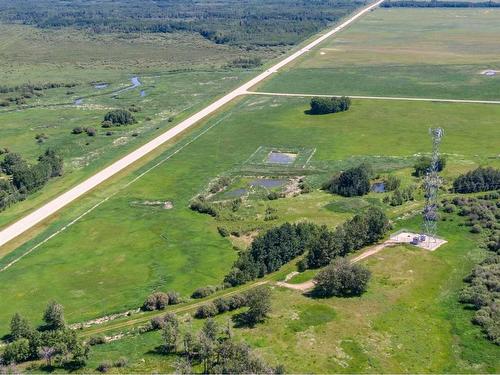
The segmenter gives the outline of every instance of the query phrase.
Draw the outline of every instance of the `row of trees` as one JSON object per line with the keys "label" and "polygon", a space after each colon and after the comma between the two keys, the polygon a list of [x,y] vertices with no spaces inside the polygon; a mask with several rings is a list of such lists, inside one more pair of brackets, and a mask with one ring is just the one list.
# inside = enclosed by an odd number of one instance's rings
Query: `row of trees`
{"label": "row of trees", "polygon": [[86,345],[78,339],[75,331],[68,328],[65,323],[63,307],[54,301],[48,304],[43,316],[44,325],[37,329],[33,328],[29,321],[17,313],[12,317],[10,325],[9,343],[5,346],[1,358],[2,364],[14,364],[32,360],[45,359],[47,367],[51,368],[55,365],[61,366],[69,370],[73,370],[85,366],[90,350],[88,345]]}
{"label": "row of trees", "polygon": [[239,326],[248,326],[252,327],[258,323],[263,322],[271,310],[271,294],[269,288],[265,286],[259,286],[243,294],[239,294],[227,297],[218,298],[199,307],[195,314],[195,318],[203,319],[215,316],[230,311],[236,310],[244,307],[248,307],[247,311],[236,315],[233,318]]}
{"label": "row of trees", "polygon": [[343,256],[366,245],[374,243],[383,237],[389,226],[388,218],[380,208],[371,207],[363,213],[355,216],[350,220],[333,230],[329,230],[326,226],[320,226],[310,223],[304,223],[294,224],[286,223],[280,226],[269,230],[255,239],[248,250],[241,252],[231,271],[225,278],[225,283],[234,286],[239,285],[277,270],[286,263],[308,251],[305,262],[303,266],[314,268],[325,266],[338,256]]}
{"label": "row of trees", "polygon": [[380,208],[374,207],[370,207],[364,212],[355,216],[350,220],[338,226],[333,230],[329,230],[326,226],[321,227],[315,240],[311,244],[309,251],[306,257],[306,263],[308,268],[316,268],[326,266],[335,258],[344,256],[363,247],[374,243],[381,239],[385,234],[389,227],[389,222],[385,214]]}
{"label": "row of trees", "polygon": [[468,193],[479,192],[500,189],[500,169],[496,169],[491,167],[480,167],[476,169],[468,172],[456,178],[453,184],[453,191],[460,193]]}
{"label": "row of trees", "polygon": [[10,177],[8,180],[0,180],[0,211],[1,211],[18,201],[26,198],[26,196],[41,188],[47,183],[49,179],[63,174],[63,159],[59,153],[52,149],[47,149],[38,159],[37,164],[29,164],[20,154],[8,152],[0,163],[0,171]]}
{"label": "row of trees", "polygon": [[371,187],[370,183],[370,179],[373,173],[370,165],[364,163],[356,167],[348,169],[336,175],[323,186],[323,189],[335,194],[338,194],[346,197],[359,196],[365,195],[369,192]]}
{"label": "row of trees", "polygon": [[256,238],[252,243],[249,250],[241,252],[231,271],[224,279],[225,283],[234,286],[243,284],[258,277],[261,277],[280,268],[283,264],[287,263],[298,256],[304,253],[309,247],[316,237],[319,230],[317,225],[310,223],[304,223],[294,224],[286,223],[278,227],[273,228]]}
{"label": "row of trees", "polygon": [[351,99],[345,96],[340,98],[334,97],[329,98],[321,97],[315,97],[311,98],[309,114],[318,115],[323,114],[327,114],[341,112],[349,110],[351,103]]}

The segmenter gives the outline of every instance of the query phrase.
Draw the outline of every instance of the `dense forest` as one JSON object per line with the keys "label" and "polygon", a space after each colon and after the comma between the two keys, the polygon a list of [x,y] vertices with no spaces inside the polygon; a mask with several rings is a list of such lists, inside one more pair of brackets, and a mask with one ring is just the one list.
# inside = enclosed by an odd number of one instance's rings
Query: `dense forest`
{"label": "dense forest", "polygon": [[109,32],[132,32],[165,33],[177,31],[188,31],[195,32],[216,43],[250,46],[254,45],[281,45],[294,44],[344,16],[357,7],[366,4],[365,0],[249,0],[238,2],[227,0],[200,0],[196,1],[178,0],[102,0],[97,7],[95,1],[85,0],[64,1],[60,0],[0,0],[0,21],[33,25],[41,28],[68,27],[84,28],[96,33]]}
{"label": "dense forest", "polygon": [[446,1],[434,0],[430,1],[414,0],[397,0],[393,1],[385,1],[381,6],[386,8],[397,7],[427,8],[479,8],[500,7],[500,2],[492,1],[477,2],[471,1]]}

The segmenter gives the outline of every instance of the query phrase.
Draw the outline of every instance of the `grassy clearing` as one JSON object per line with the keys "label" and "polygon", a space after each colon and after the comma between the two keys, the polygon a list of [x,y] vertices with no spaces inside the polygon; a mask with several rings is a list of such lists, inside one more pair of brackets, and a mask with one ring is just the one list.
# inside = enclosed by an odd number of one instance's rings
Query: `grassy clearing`
{"label": "grassy clearing", "polygon": [[[306,116],[307,101],[299,99],[251,98],[243,100],[227,112],[213,117],[203,127],[218,123],[215,127],[164,164],[120,192],[81,220],[0,275],[0,288],[4,307],[0,313],[0,332],[4,333],[11,315],[17,310],[37,322],[46,302],[53,297],[65,304],[69,322],[76,322],[135,307],[141,304],[146,295],[157,289],[175,289],[185,295],[190,294],[196,287],[220,282],[236,257],[231,241],[218,235],[217,228],[221,223],[208,216],[193,212],[187,207],[189,200],[203,189],[214,177],[239,166],[265,141],[266,145],[318,148],[310,164],[320,171],[326,165],[334,165],[340,160],[351,160],[353,155],[363,156],[376,163],[380,156],[389,155],[399,160],[430,149],[427,126],[444,126],[447,133],[442,150],[451,156],[444,176],[451,176],[463,170],[491,161],[497,151],[493,140],[498,131],[495,120],[499,116],[500,107],[489,106],[418,103],[387,103],[376,101],[355,101],[351,111],[340,114],[324,116]],[[260,225],[275,225],[287,220],[309,219],[332,226],[348,217],[353,212],[336,212],[324,207],[336,199],[326,194],[314,193],[287,200],[269,202],[276,208],[279,219],[267,224],[261,219],[254,221]],[[155,160],[118,182],[110,183],[58,214],[58,219],[36,239],[8,254],[1,260],[3,264],[19,255],[94,204],[119,188],[153,164]],[[174,208],[169,210],[141,207],[130,203],[145,200],[172,201]]]}
{"label": "grassy clearing", "polygon": [[499,31],[500,9],[382,9],[372,12],[334,38],[329,39],[270,80],[261,85],[262,91],[320,94],[331,94],[476,99],[499,99],[500,76],[485,76],[480,73],[487,69],[500,69],[500,52],[496,37]]}

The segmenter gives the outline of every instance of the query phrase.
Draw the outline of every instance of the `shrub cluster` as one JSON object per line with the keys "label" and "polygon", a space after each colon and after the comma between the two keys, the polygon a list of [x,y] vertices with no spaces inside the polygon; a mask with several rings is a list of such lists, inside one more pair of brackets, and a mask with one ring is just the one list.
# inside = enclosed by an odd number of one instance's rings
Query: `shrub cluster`
{"label": "shrub cluster", "polygon": [[142,307],[145,310],[150,311],[157,310],[161,310],[165,309],[168,305],[172,305],[180,303],[181,301],[179,293],[174,291],[170,291],[166,293],[162,292],[155,292],[148,296],[144,303]]}
{"label": "shrub cluster", "polygon": [[366,195],[370,190],[370,178],[372,174],[372,170],[370,166],[366,164],[361,164],[360,166],[348,169],[335,176],[323,186],[324,190],[347,197]]}
{"label": "shrub cluster", "polygon": [[216,299],[212,302],[209,302],[199,307],[195,313],[195,317],[201,319],[212,317],[216,315],[224,313],[228,311],[232,311],[240,308],[246,306],[247,300],[246,296],[242,294],[237,294],[232,296],[226,297],[221,297]]}
{"label": "shrub cluster", "polygon": [[96,370],[102,373],[105,373],[109,371],[113,368],[122,368],[127,366],[128,364],[128,359],[125,357],[120,357],[119,359],[113,362],[108,360],[103,361],[97,366]]}
{"label": "shrub cluster", "polygon": [[351,98],[343,96],[339,98],[335,97],[329,98],[319,97],[315,97],[311,99],[310,106],[311,107],[309,113],[314,115],[323,114],[327,114],[341,112],[346,111],[350,108],[351,102]]}
{"label": "shrub cluster", "polygon": [[357,296],[365,292],[371,275],[369,270],[364,266],[357,264],[352,264],[345,258],[338,258],[333,260],[330,264],[320,271],[314,279],[315,283],[313,294],[321,297],[342,296]]}
{"label": "shrub cluster", "polygon": [[383,202],[392,206],[399,206],[403,204],[408,201],[414,201],[414,194],[416,187],[412,185],[407,187],[401,188],[396,188],[391,194],[384,197]]}
{"label": "shrub cluster", "polygon": [[493,253],[475,268],[471,274],[463,280],[468,284],[462,291],[459,298],[461,302],[476,310],[473,322],[481,326],[489,339],[500,346],[500,312],[498,303],[500,286],[500,207],[500,192],[493,192],[477,197],[455,197],[450,201],[446,199],[442,201],[444,211],[449,213],[454,212],[466,218],[465,225],[470,227],[471,233],[482,233],[480,237],[482,245]]}
{"label": "shrub cluster", "polygon": [[28,195],[43,187],[51,178],[63,175],[63,160],[59,153],[51,149],[47,149],[38,159],[36,164],[31,165],[23,159],[21,155],[9,152],[5,154],[4,158],[0,163],[0,171],[11,177],[11,180],[0,180],[0,212],[16,202],[25,199]]}
{"label": "shrub cluster", "polygon": [[460,301],[476,310],[473,320],[473,322],[481,326],[485,332],[488,338],[496,344],[500,346],[500,307],[498,303],[499,299],[500,281],[500,255],[496,254],[491,256],[474,268],[473,272],[465,280],[468,284],[462,291],[460,295]]}
{"label": "shrub cluster", "polygon": [[258,57],[241,57],[234,60],[228,64],[228,67],[233,68],[249,69],[258,67],[262,65],[262,59]]}
{"label": "shrub cluster", "polygon": [[500,188],[500,170],[490,167],[485,168],[481,167],[476,169],[458,177],[453,184],[453,191],[460,193],[469,193],[495,190]]}
{"label": "shrub cluster", "polygon": [[394,175],[389,175],[384,179],[384,183],[385,191],[393,191],[399,188],[401,184],[401,179],[398,177]]}
{"label": "shrub cluster", "polygon": [[116,110],[112,110],[105,114],[104,119],[102,123],[102,127],[121,126],[128,125],[136,123],[136,120],[129,110],[118,109]]}
{"label": "shrub cluster", "polygon": [[196,299],[203,298],[204,298],[216,292],[219,288],[215,286],[209,286],[211,285],[205,287],[201,287],[197,289],[192,293],[191,297]]}

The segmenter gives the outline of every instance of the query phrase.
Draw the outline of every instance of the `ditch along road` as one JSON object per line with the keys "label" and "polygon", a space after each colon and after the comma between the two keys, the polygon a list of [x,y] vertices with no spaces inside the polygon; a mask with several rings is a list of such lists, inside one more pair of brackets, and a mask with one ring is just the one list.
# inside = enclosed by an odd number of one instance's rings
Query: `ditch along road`
{"label": "ditch along road", "polygon": [[379,6],[384,0],[377,1],[357,12],[342,23],[282,60],[265,71],[188,118],[159,136],[132,152],[117,161],[61,195],[45,204],[28,215],[0,231],[0,246],[4,245],[72,202],[140,159],[160,146],[183,132],[236,98],[247,93],[250,88],[261,82],[283,67],[309,51],[309,50],[343,29],[371,10]]}

